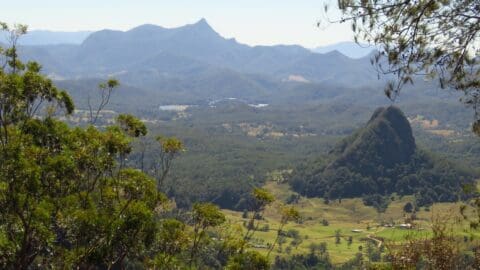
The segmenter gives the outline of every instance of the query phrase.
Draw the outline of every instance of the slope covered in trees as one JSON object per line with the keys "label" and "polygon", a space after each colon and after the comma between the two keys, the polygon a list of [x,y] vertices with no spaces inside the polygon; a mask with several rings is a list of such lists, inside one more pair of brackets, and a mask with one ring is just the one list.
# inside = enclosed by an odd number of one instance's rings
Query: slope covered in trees
{"label": "slope covered in trees", "polygon": [[319,196],[331,199],[364,196],[365,202],[374,205],[381,204],[381,197],[395,192],[401,195],[416,195],[417,205],[426,205],[436,202],[450,202],[458,200],[464,197],[462,190],[464,186],[473,182],[474,176],[473,172],[463,169],[448,161],[436,157],[432,154],[420,149],[416,145],[409,122],[400,109],[392,106],[390,107],[377,109],[365,126],[340,142],[328,155],[327,161],[323,160],[318,163],[303,165],[296,170],[290,181],[293,188],[297,191],[308,196]]}
{"label": "slope covered in trees", "polygon": [[[118,115],[113,124],[100,128],[96,125],[100,111],[108,104],[110,95],[119,82],[111,78],[99,86],[101,101],[98,106],[90,109],[89,125],[85,127],[72,127],[58,119],[60,115],[70,116],[74,111],[74,103],[66,91],[58,89],[51,80],[40,73],[42,67],[36,62],[21,63],[18,59],[16,46],[18,38],[26,32],[26,25],[17,25],[12,29],[0,21],[0,29],[11,34],[12,45],[4,50],[0,46],[0,56],[6,63],[0,71],[0,269],[45,269],[195,269],[199,267],[211,269],[269,269],[268,258],[253,251],[246,251],[246,242],[239,233],[234,237],[226,230],[214,230],[227,222],[217,206],[210,203],[195,203],[190,211],[176,216],[162,191],[162,183],[169,169],[171,160],[182,148],[182,143],[174,138],[157,136],[156,146],[162,149],[154,174],[150,175],[142,168],[130,167],[126,162],[133,149],[133,142],[147,135],[148,130],[143,122],[131,115]],[[270,203],[274,198],[259,191]],[[255,196],[258,206],[262,198]]]}

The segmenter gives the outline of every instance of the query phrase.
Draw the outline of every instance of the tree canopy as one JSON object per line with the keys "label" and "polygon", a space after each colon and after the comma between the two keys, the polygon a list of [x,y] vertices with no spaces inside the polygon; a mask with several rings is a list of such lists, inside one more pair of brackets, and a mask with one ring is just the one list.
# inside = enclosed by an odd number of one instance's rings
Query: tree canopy
{"label": "tree canopy", "polygon": [[289,181],[293,189],[306,196],[319,196],[331,199],[335,199],[364,196],[364,204],[374,206],[379,210],[384,210],[387,205],[384,196],[394,193],[402,195],[416,195],[416,204],[420,206],[429,205],[435,202],[453,202],[467,197],[463,190],[463,186],[472,184],[477,176],[475,171],[463,168],[459,165],[438,157],[417,147],[408,121],[404,114],[398,108],[391,106],[387,108],[380,108],[376,110],[364,128],[358,130],[340,142],[330,152],[326,162],[309,164],[297,167]]}
{"label": "tree canopy", "polygon": [[237,242],[226,236],[212,237],[212,230],[225,222],[225,217],[216,205],[196,203],[192,212],[186,211],[181,215],[172,214],[167,198],[161,191],[160,183],[166,175],[174,156],[183,149],[183,144],[175,138],[158,136],[158,141],[163,152],[161,178],[156,179],[125,162],[133,150],[132,142],[147,135],[148,131],[144,123],[132,115],[119,115],[114,123],[100,128],[94,125],[100,111],[107,106],[111,92],[119,83],[112,78],[99,86],[102,93],[101,102],[89,125],[72,127],[58,119],[59,112],[70,116],[74,110],[74,103],[66,91],[58,89],[53,82],[41,73],[41,66],[36,62],[23,63],[18,60],[16,40],[27,31],[25,26],[16,26],[12,29],[0,23],[1,28],[11,34],[11,48],[0,50],[0,58],[6,62],[0,69],[0,269],[58,268],[68,269],[184,269],[193,263],[209,268],[222,268],[231,265],[248,265],[255,269],[269,269],[269,262],[264,256],[254,251],[242,254],[243,245],[228,243],[229,249],[225,249],[227,239],[233,243],[241,243],[241,236],[237,236]]}
{"label": "tree canopy", "polygon": [[[380,52],[371,60],[381,74],[392,74],[395,79],[388,84],[385,90],[386,94],[390,99],[395,100],[403,86],[413,82],[417,76],[425,76],[430,79],[437,78],[441,87],[455,89],[464,93],[463,101],[474,109],[477,120],[479,119],[478,108],[480,101],[480,71],[479,67],[480,55],[480,2],[473,0],[460,0],[456,1],[446,0],[338,0],[338,6],[343,14],[337,22],[346,22],[351,24],[357,42],[366,42],[376,45]],[[478,133],[479,127],[477,122],[473,129]]]}

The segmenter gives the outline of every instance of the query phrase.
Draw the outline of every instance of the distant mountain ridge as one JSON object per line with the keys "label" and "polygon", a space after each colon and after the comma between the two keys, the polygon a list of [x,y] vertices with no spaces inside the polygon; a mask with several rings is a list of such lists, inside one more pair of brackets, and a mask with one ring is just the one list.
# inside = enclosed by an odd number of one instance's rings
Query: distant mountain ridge
{"label": "distant mountain ridge", "polygon": [[[43,66],[42,72],[57,81],[62,81],[65,88],[76,92],[82,82],[93,79],[97,81],[112,77],[119,79],[126,88],[141,89],[147,103],[143,105],[155,108],[160,104],[196,104],[210,100],[226,98],[240,98],[253,103],[292,102],[319,100],[326,97],[345,102],[362,102],[378,106],[385,104],[386,97],[377,89],[384,86],[386,78],[378,79],[376,71],[371,65],[369,56],[359,59],[352,59],[336,51],[323,54],[314,53],[300,46],[285,45],[269,46],[249,46],[238,42],[234,39],[225,39],[211,27],[206,20],[202,19],[196,23],[174,28],[167,28],[149,24],[139,26],[127,31],[102,30],[92,33],[80,44],[68,44],[21,46],[19,53],[22,60],[36,60]],[[414,95],[426,95],[417,90]],[[130,105],[129,100],[119,102]],[[422,83],[417,82],[416,87]]]}
{"label": "distant mountain ridge", "polygon": [[313,52],[318,53],[328,53],[333,51],[337,51],[346,56],[352,58],[357,59],[365,57],[372,53],[376,48],[372,46],[365,44],[358,44],[354,42],[350,42],[342,42],[324,46],[322,46],[312,49]]}
{"label": "distant mountain ridge", "polygon": [[281,80],[287,79],[292,75],[301,76],[311,82],[323,82],[334,81],[341,83],[347,81],[354,81],[358,84],[367,84],[376,78],[368,59],[351,59],[339,53],[318,54],[300,46],[289,46],[285,45],[271,46],[250,46],[239,43],[233,39],[225,39],[212,28],[204,18],[196,23],[174,28],[166,28],[149,24],[136,27],[128,31],[103,30],[92,33],[79,45],[57,45],[23,46],[21,54],[25,60],[41,60],[46,74],[54,74],[63,78],[103,77],[115,74],[137,73],[141,71],[154,71],[162,76],[184,76],[183,70],[187,72],[193,68],[215,70],[229,69],[240,73],[261,74]]}
{"label": "distant mountain ridge", "polygon": [[[75,31],[71,32],[63,31],[36,30],[35,30],[30,31],[19,40],[19,44],[27,46],[51,45],[66,44],[81,44],[93,31]],[[0,43],[7,43],[7,40],[5,36],[0,35]]]}

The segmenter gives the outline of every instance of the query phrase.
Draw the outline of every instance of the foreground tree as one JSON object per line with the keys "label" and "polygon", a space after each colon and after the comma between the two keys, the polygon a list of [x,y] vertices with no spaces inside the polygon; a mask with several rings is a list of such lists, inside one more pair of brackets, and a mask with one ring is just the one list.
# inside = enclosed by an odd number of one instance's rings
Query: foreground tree
{"label": "foreground tree", "polygon": [[470,252],[462,252],[460,248],[460,239],[454,235],[451,225],[445,223],[445,217],[438,216],[433,220],[431,225],[432,233],[432,237],[419,238],[413,237],[409,238],[402,244],[386,242],[386,246],[389,260],[393,269],[440,269],[444,270],[457,269],[478,269],[480,266],[480,255],[476,247]]}
{"label": "foreground tree", "polygon": [[267,259],[270,255],[270,254],[274,249],[279,240],[279,237],[282,235],[284,226],[290,221],[298,222],[301,218],[301,216],[297,209],[292,206],[290,207],[283,207],[281,210],[281,215],[280,224],[277,230],[277,235],[274,241],[268,250],[267,255]]}
{"label": "foreground tree", "polygon": [[249,251],[244,253],[238,254],[232,257],[229,261],[227,265],[226,269],[231,270],[241,270],[245,269],[256,270],[265,270],[270,269],[270,263],[266,257],[256,252]]}
{"label": "foreground tree", "polygon": [[[155,183],[153,179],[134,169],[120,167],[117,160],[129,153],[132,138],[118,126],[112,126],[101,132],[93,127],[72,129],[48,115],[41,118],[28,116],[29,100],[21,98],[32,85],[26,80],[32,71],[28,69],[25,73],[5,74],[0,79],[2,97],[6,97],[7,103],[1,103],[2,107],[15,107],[13,114],[5,113],[5,119],[15,119],[3,123],[5,132],[4,144],[0,151],[0,186],[1,190],[0,203],[0,264],[2,268],[26,269],[33,264],[49,265],[61,268],[88,268],[94,266],[108,268],[117,267],[122,268],[126,259],[134,259],[152,244],[155,232],[155,217],[164,200],[162,195],[156,191]],[[50,100],[67,108],[65,96],[58,94],[62,99],[55,97]],[[21,85],[9,84],[11,80],[23,82]],[[13,99],[11,95],[19,95],[19,99]]]}
{"label": "foreground tree", "polygon": [[184,149],[183,143],[179,139],[172,137],[157,136],[155,139],[157,144],[157,148],[154,156],[152,162],[153,174],[157,182],[157,190],[162,191],[164,186],[165,180],[170,170],[173,161]]}
{"label": "foreground tree", "polygon": [[[173,219],[166,198],[159,190],[175,156],[184,148],[178,139],[158,137],[162,151],[159,168],[161,182],[147,175],[142,170],[130,167],[126,161],[133,150],[132,143],[148,134],[144,123],[131,115],[119,115],[114,125],[98,128],[93,125],[100,116],[99,112],[107,105],[111,93],[118,83],[114,81],[107,82],[103,89],[108,92],[102,96],[101,108],[91,113],[91,125],[83,128],[70,126],[54,118],[60,111],[69,116],[74,110],[73,101],[66,92],[56,88],[51,80],[40,73],[42,66],[33,62],[24,64],[19,61],[16,50],[16,40],[27,31],[25,25],[11,29],[0,22],[1,27],[11,35],[12,48],[0,49],[0,57],[5,63],[0,69],[0,269],[31,269],[35,268],[70,269],[124,269],[129,268],[184,269],[197,263],[202,268],[224,268],[228,262],[245,265],[263,265],[261,269],[268,269],[268,260],[254,251],[242,255],[241,236],[232,237],[222,236],[215,239],[211,236],[219,226],[225,222],[225,217],[217,207],[211,204],[195,204],[190,227],[187,220]],[[208,253],[208,261],[201,257]]]}
{"label": "foreground tree", "polygon": [[105,82],[103,82],[98,85],[99,91],[99,95],[96,107],[94,106],[89,93],[87,97],[87,102],[89,110],[89,123],[93,125],[96,124],[101,112],[108,104],[110,100],[112,94],[114,90],[119,86],[119,82],[115,79],[109,79]]}
{"label": "foreground tree", "polygon": [[[480,55],[480,2],[473,0],[461,0],[455,1],[444,0],[338,0],[338,6],[344,15],[335,22],[350,22],[357,41],[367,42],[381,49],[372,62],[381,74],[391,74],[396,78],[387,85],[385,90],[386,94],[390,99],[395,100],[403,86],[413,82],[416,76],[426,76],[431,79],[437,78],[442,89],[448,87],[465,93],[463,101],[474,109],[477,120],[480,118],[478,108],[480,101],[480,71],[479,67]],[[474,124],[474,131],[480,134],[480,123]]]}
{"label": "foreground tree", "polygon": [[273,203],[275,200],[274,196],[264,189],[260,188],[255,188],[252,192],[252,199],[249,206],[249,209],[252,213],[250,218],[247,224],[247,230],[244,235],[244,246],[250,241],[254,234],[258,229],[260,223],[259,221],[255,222],[255,220],[263,218],[263,214],[267,206]]}
{"label": "foreground tree", "polygon": [[189,265],[192,266],[201,244],[206,238],[207,229],[213,227],[217,227],[225,222],[225,216],[220,210],[217,206],[210,203],[197,203],[193,205],[193,240],[190,255]]}

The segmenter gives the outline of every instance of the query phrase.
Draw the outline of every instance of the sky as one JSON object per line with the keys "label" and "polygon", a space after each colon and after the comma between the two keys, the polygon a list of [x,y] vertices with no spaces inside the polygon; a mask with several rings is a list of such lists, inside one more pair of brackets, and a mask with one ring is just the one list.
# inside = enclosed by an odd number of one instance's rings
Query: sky
{"label": "sky", "polygon": [[329,19],[339,15],[335,7],[336,0],[168,0],[83,0],[79,1],[59,0],[17,0],[2,2],[0,20],[10,24],[17,23],[27,24],[30,30],[79,31],[89,30],[93,31],[105,29],[126,30],[147,23],[159,25],[166,27],[176,27],[196,22],[204,17],[218,33],[227,38],[236,38],[239,42],[251,45],[297,44],[311,48],[332,44],[343,41],[353,41],[349,24],[331,24],[325,23],[321,28],[317,27],[317,21],[325,19],[324,4],[329,2],[332,7],[329,13]]}

